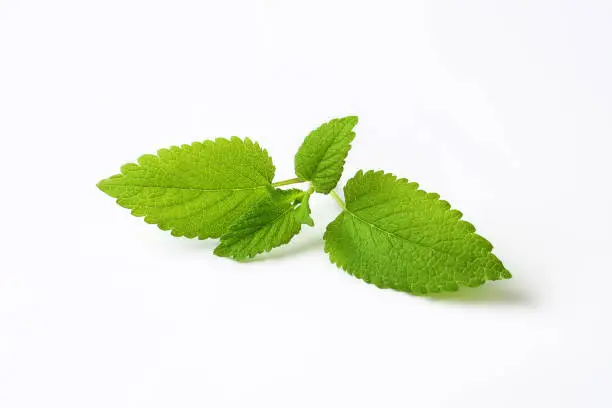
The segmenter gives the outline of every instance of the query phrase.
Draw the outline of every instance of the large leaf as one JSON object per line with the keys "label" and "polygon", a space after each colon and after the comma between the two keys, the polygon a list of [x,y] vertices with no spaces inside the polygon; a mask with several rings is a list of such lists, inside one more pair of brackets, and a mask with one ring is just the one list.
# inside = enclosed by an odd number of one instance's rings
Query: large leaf
{"label": "large leaf", "polygon": [[473,225],[461,219],[461,212],[451,209],[449,203],[440,199],[438,194],[425,192],[418,189],[418,184],[382,172],[360,171],[345,186],[346,209],[328,225],[325,235],[325,251],[329,253],[330,260],[351,274],[379,287],[421,294],[443,290],[454,291],[461,285],[474,287],[482,284],[487,280],[510,278],[511,274],[506,270],[499,259],[491,253],[492,246],[487,240],[476,234]]}
{"label": "large leaf", "polygon": [[300,232],[302,224],[313,225],[308,202],[310,194],[299,190],[277,190],[271,192],[270,196],[263,199],[230,227],[229,232],[221,237],[221,241],[213,253],[219,256],[229,257],[238,260],[243,260],[288,243],[294,236]]}
{"label": "large leaf", "polygon": [[313,131],[305,138],[295,157],[295,173],[303,180],[310,181],[317,192],[327,194],[336,186],[342,174],[345,161],[355,135],[352,130],[359,120],[355,115],[331,120]]}
{"label": "large leaf", "polygon": [[173,236],[197,237],[201,239],[220,236],[225,233],[231,224],[255,203],[268,195],[275,169],[266,151],[248,138],[244,140],[234,137],[229,140],[223,138],[159,150],[156,155],[145,155],[139,158],[137,163],[126,164],[121,169],[121,173],[101,181],[98,186],[102,191],[117,199],[118,204],[131,210],[134,216],[144,216],[147,223],[156,224],[163,230],[171,230]]}

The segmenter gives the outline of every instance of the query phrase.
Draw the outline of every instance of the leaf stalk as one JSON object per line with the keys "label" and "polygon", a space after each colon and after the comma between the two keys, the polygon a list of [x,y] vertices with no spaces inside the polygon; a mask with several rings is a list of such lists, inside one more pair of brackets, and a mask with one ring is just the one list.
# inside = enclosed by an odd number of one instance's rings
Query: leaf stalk
{"label": "leaf stalk", "polygon": [[340,197],[335,191],[336,190],[331,190],[329,194],[344,211],[346,211],[347,210],[345,202]]}
{"label": "leaf stalk", "polygon": [[276,182],[272,183],[272,186],[275,187],[283,186],[288,185],[300,183],[304,182],[305,181],[300,178],[298,177],[299,178],[294,178],[286,180]]}

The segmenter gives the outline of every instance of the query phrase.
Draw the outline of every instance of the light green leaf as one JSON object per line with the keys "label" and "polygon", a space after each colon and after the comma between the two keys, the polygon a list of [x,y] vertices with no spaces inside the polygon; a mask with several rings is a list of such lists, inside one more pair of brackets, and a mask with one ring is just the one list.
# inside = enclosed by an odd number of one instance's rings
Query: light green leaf
{"label": "light green leaf", "polygon": [[213,253],[219,256],[229,257],[238,260],[244,260],[287,243],[301,230],[301,224],[312,222],[308,205],[308,198],[310,194],[303,191],[294,189],[288,190],[281,190],[277,189],[261,201],[231,226],[229,232],[221,237],[221,241]]}
{"label": "light green leaf", "polygon": [[156,155],[144,155],[138,159],[138,164],[130,163],[121,167],[121,173],[101,181],[97,186],[104,192],[117,199],[118,204],[131,210],[134,216],[144,216],[147,223],[156,224],[163,230],[171,230],[172,235],[203,239],[223,235],[232,223],[254,204],[268,195],[275,169],[267,152],[251,140],[232,137],[231,140],[219,138],[214,141],[206,141],[159,150]]}
{"label": "light green leaf", "polygon": [[487,280],[506,279],[512,277],[498,258],[491,253],[492,246],[487,240],[476,234],[473,225],[461,219],[461,212],[451,209],[449,203],[439,199],[439,195],[418,190],[418,184],[381,172],[365,172],[360,171],[345,185],[346,209],[328,225],[325,235],[325,250],[330,256],[330,260],[351,274],[381,288],[389,288],[419,294],[433,292],[457,290],[460,284],[471,287],[481,285]]}
{"label": "light green leaf", "polygon": [[355,115],[338,119],[334,119],[311,132],[300,147],[295,157],[295,173],[303,180],[310,181],[317,192],[327,194],[336,186],[342,174],[345,161],[355,135],[352,130],[359,120]]}
{"label": "light green leaf", "polygon": [[303,224],[306,224],[310,226],[314,226],[314,221],[311,216],[311,211],[309,201],[311,193],[307,193],[302,197],[300,205],[296,208],[295,212],[295,216],[298,221]]}

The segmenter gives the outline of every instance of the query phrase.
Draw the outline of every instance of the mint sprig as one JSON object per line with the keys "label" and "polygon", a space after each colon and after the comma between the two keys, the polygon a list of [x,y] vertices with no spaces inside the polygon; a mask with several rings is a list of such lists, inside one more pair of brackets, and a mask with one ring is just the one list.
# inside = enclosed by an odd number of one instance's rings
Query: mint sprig
{"label": "mint sprig", "polygon": [[[247,138],[217,139],[159,150],[156,155],[143,155],[137,162],[124,165],[120,173],[98,183],[98,187],[135,215],[177,236],[202,239],[221,238],[214,254],[238,260],[244,260],[286,244],[301,231],[303,225],[314,226],[308,201],[314,192],[331,195],[343,211],[328,225],[324,235],[325,249],[331,261],[349,273],[379,287],[420,294],[457,290],[461,286],[479,286],[490,280],[508,279],[512,276],[492,252],[492,246],[487,240],[476,234],[473,225],[461,219],[463,215],[433,193],[427,193],[419,189],[417,184],[381,171],[359,171],[344,187],[345,203],[334,190],[343,172],[345,161],[355,135],[353,129],[358,121],[356,116],[330,120],[311,132],[305,139],[295,157],[296,178],[273,182],[275,168],[266,150]],[[304,182],[310,183],[307,190],[278,188]]]}

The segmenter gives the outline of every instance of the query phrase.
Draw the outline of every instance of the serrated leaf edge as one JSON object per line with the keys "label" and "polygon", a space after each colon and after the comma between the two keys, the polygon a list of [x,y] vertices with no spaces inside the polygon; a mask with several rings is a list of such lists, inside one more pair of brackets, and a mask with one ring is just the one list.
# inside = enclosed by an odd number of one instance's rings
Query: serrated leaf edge
{"label": "serrated leaf edge", "polygon": [[[346,158],[352,147],[352,143],[356,135],[356,134],[352,129],[348,135],[348,144],[341,149],[344,154],[344,157],[341,162],[340,171],[340,175],[335,185],[328,189],[319,189],[316,185],[315,177],[306,177],[295,168],[296,175],[300,178],[307,181],[311,181],[316,192],[323,194],[327,194],[336,187],[344,171],[344,167],[346,163]],[[332,122],[350,118],[356,120],[351,129],[355,127],[359,123],[358,116],[352,115],[332,119],[322,124],[307,135],[305,140],[311,137],[312,134],[322,126],[331,124]],[[324,156],[334,143],[336,139],[334,139],[325,147],[325,151],[323,155]],[[318,173],[322,162],[321,160],[316,166],[314,173]],[[300,154],[301,145],[296,156]]]}
{"label": "serrated leaf edge", "polygon": [[[399,178],[391,173],[387,173],[382,170],[369,170],[365,172],[360,169],[347,183],[343,189],[346,189],[351,180],[361,177],[372,175],[381,175],[395,182],[398,182],[413,186],[417,191],[421,191],[430,197],[436,199],[444,205],[448,211],[452,208],[446,200],[440,200],[438,193],[428,193],[423,190],[418,190],[419,184],[415,182],[411,182],[405,178]],[[362,219],[353,213],[347,208],[340,213],[336,218],[329,223],[323,236],[324,242],[324,252],[328,254],[330,262],[351,275],[354,276],[353,272],[349,270],[348,265],[339,261],[332,254],[327,242],[329,227],[345,214],[352,216],[369,225],[385,233],[396,236],[396,235],[388,232]],[[456,286],[441,288],[437,292],[442,291],[457,291],[460,286],[471,287],[483,285],[488,280],[500,280],[512,278],[512,275],[505,267],[500,277],[495,279],[487,278],[478,285],[469,285],[462,282],[456,282]],[[487,243],[489,252],[493,249],[493,245],[486,239],[475,232],[475,227],[469,222],[461,219],[463,215],[459,210],[452,210],[457,220],[462,222],[469,226],[472,231],[469,233],[477,236]],[[383,285],[378,284],[378,282],[370,282],[364,279],[360,278],[358,279],[382,289],[390,289],[397,290]],[[413,291],[407,290],[406,292],[417,295],[425,295],[436,292],[424,290],[418,291]],[[400,236],[396,238],[404,240]]]}
{"label": "serrated leaf edge", "polygon": [[[197,144],[206,145],[213,145],[217,143],[225,143],[240,142],[246,145],[250,145],[257,149],[266,155],[272,168],[272,180],[276,172],[276,168],[268,151],[259,144],[248,137],[243,139],[237,136],[231,136],[229,139],[224,137],[219,137],[212,139],[208,139],[201,141],[196,141],[190,144],[172,145],[166,148],[161,148],[156,151],[156,154],[144,154],[138,157],[135,162],[131,162],[124,164],[120,167],[120,173],[111,176],[101,180],[95,186],[107,195],[103,188],[103,184],[105,181],[127,175],[129,168],[136,166],[142,166],[144,161],[152,157],[159,159],[168,152],[174,149],[179,149],[190,148]],[[157,221],[148,219],[146,214],[139,214],[137,210],[124,205],[120,202],[121,198],[115,198],[115,203],[121,207],[130,210],[131,215],[144,220],[147,224],[156,226],[163,231],[170,231],[171,236],[179,238],[181,237],[202,240],[219,237],[210,235],[200,235],[177,233],[170,227],[158,224]],[[272,184],[270,181],[269,184],[255,187],[234,189],[205,189],[148,185],[143,185],[131,184],[131,186],[140,187],[165,188],[178,190],[201,191],[244,191],[271,188]]]}

